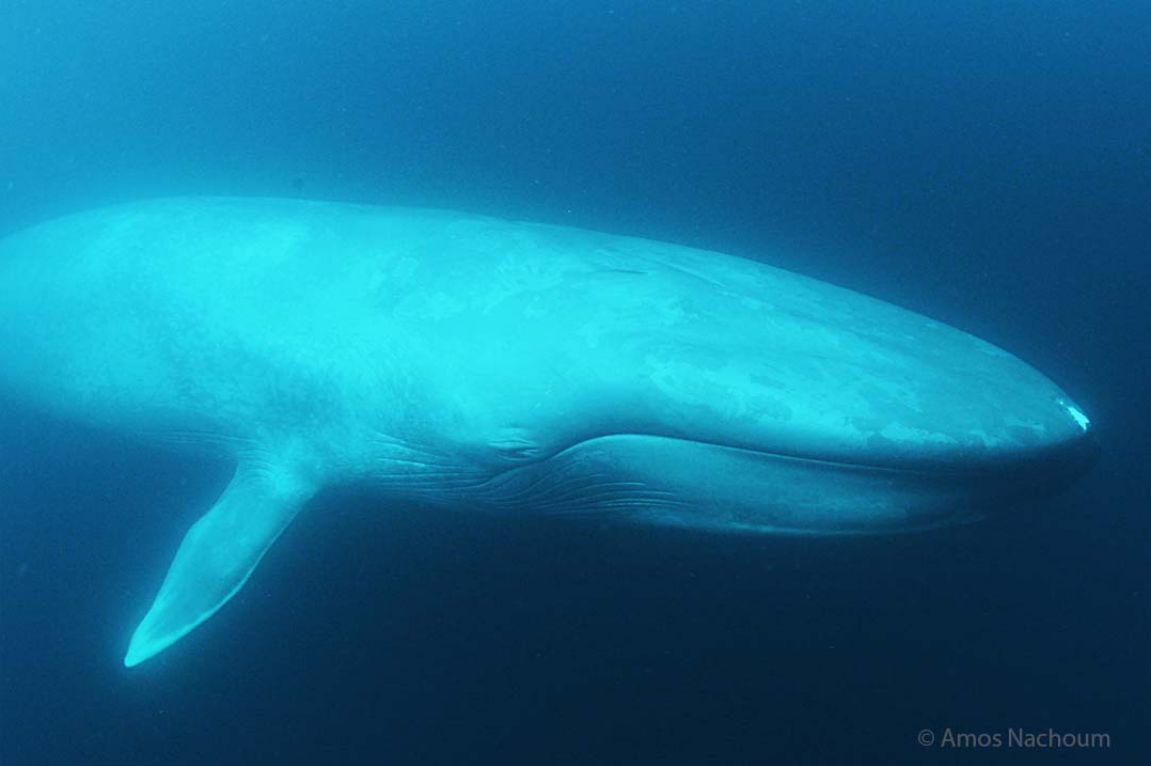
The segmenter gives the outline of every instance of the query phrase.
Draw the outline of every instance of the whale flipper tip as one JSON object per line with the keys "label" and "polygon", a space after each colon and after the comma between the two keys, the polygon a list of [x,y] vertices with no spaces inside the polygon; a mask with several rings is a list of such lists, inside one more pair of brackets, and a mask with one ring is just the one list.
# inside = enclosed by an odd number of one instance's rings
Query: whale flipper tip
{"label": "whale flipper tip", "polygon": [[125,668],[131,668],[136,666],[159,653],[176,641],[193,628],[189,628],[178,635],[171,635],[167,637],[153,637],[147,629],[147,624],[145,620],[134,633],[123,661]]}

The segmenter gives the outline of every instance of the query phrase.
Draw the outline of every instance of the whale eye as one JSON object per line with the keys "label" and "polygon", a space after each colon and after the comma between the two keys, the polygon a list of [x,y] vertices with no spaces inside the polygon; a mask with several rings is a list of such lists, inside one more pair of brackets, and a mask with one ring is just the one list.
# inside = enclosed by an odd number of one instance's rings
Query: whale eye
{"label": "whale eye", "polygon": [[534,459],[540,457],[542,453],[537,447],[531,446],[518,446],[516,447],[501,447],[500,452],[502,457],[509,460],[522,461]]}
{"label": "whale eye", "polygon": [[538,459],[543,456],[544,452],[540,445],[528,439],[517,437],[512,437],[490,441],[489,445],[497,454],[500,459],[511,462],[523,462]]}

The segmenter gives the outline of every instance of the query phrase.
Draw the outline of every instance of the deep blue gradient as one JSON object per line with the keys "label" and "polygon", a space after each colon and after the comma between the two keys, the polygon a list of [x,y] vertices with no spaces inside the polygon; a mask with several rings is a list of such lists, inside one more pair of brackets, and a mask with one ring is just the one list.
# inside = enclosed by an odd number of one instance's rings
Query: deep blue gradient
{"label": "deep blue gradient", "polygon": [[238,598],[187,641],[131,672],[119,660],[184,531],[220,490],[230,469],[10,409],[0,412],[0,764],[662,764],[1079,762],[1085,753],[931,752],[915,743],[919,729],[1004,733],[1008,727],[1110,733],[1113,746],[1090,761],[1151,763],[1149,397],[1151,374],[1151,11],[1145,3],[1092,0],[711,2],[565,0],[284,0],[274,2],[5,0],[0,5],[0,234],[54,214],[142,196],[185,194],[279,195],[456,208],[654,237],[761,258],[919,310],[1002,345],[1052,376],[1094,417],[1105,452],[1094,473],[1062,498],[1030,504],[994,523],[894,538],[800,539],[720,537],[565,520],[518,521],[428,514],[362,497],[322,496],[288,531]]}

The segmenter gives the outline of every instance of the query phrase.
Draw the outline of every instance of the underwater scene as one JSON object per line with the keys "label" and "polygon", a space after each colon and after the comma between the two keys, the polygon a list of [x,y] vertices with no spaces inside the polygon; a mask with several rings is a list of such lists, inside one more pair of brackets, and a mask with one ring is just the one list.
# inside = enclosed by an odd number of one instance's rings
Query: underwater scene
{"label": "underwater scene", "polygon": [[679,1],[234,0],[0,0],[0,766],[255,764],[684,764],[1149,763],[1151,524],[1146,462],[1151,452],[1151,6],[1137,2]]}

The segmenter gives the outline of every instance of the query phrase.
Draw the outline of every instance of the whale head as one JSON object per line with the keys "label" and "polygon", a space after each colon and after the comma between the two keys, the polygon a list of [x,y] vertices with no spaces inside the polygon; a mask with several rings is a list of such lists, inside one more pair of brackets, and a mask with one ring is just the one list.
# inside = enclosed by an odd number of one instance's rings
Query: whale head
{"label": "whale head", "polygon": [[957,329],[862,295],[749,261],[626,240],[614,244],[612,266],[568,273],[552,289],[487,296],[488,310],[463,327],[424,322],[424,342],[437,359],[451,358],[453,374],[440,380],[443,431],[474,448],[489,471],[476,492],[500,508],[569,513],[613,512],[635,520],[715,530],[831,534],[921,529],[972,519],[1054,492],[1087,470],[1097,450],[1088,418],[1063,390],[1017,357]]}

